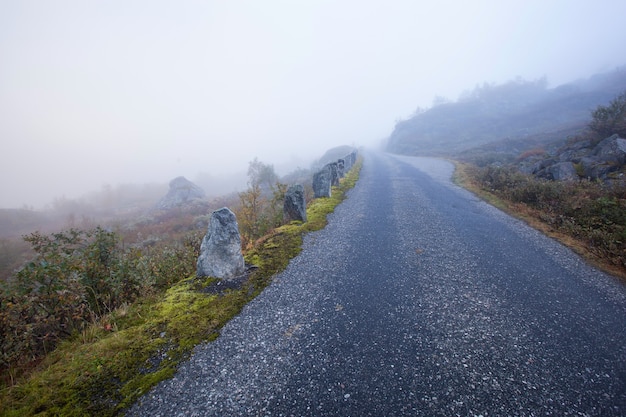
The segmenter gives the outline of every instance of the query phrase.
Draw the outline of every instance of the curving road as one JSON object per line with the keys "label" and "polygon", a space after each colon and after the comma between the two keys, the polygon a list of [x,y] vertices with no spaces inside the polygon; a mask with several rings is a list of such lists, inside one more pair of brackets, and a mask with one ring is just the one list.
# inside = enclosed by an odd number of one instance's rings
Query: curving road
{"label": "curving road", "polygon": [[305,238],[304,250],[274,282],[225,327],[218,341],[200,346],[172,380],[165,381],[141,399],[127,414],[147,416],[520,416],[626,416],[626,289],[620,282],[586,265],[572,252],[450,183],[453,165],[436,159],[400,157],[368,152],[359,183],[330,218],[328,227]]}

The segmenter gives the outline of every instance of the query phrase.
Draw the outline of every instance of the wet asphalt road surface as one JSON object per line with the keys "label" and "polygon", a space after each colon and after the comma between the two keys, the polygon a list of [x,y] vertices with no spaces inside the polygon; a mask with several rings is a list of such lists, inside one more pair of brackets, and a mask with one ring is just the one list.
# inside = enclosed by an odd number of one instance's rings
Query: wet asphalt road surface
{"label": "wet asphalt road surface", "polygon": [[269,287],[224,328],[218,341],[197,347],[192,358],[181,366],[175,377],[156,386],[127,413],[138,416],[614,416],[626,416],[626,289],[619,281],[590,267],[572,252],[450,183],[452,165],[444,161],[366,153],[360,181],[331,217],[326,229],[306,236],[303,251]]}

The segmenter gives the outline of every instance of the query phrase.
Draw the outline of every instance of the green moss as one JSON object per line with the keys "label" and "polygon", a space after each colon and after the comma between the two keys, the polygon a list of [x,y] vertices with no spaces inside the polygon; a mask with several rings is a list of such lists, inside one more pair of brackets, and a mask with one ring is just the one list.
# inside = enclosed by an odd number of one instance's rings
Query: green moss
{"label": "green moss", "polygon": [[300,253],[304,234],[324,228],[327,223],[327,215],[333,212],[336,206],[346,198],[347,191],[354,187],[359,176],[363,160],[359,158],[352,170],[340,181],[340,185],[332,189],[331,197],[316,199],[310,202],[307,208],[307,223],[295,222],[280,227],[264,238],[259,240],[253,249],[246,254],[246,261],[259,267],[251,282],[255,296],[266,286],[273,276],[286,268],[290,260]]}
{"label": "green moss", "polygon": [[122,399],[118,405],[118,407],[124,408],[132,405],[135,399],[143,395],[153,386],[163,380],[168,379],[174,376],[176,368],[172,366],[168,366],[151,373],[146,374],[139,378],[135,378],[128,382],[120,391]]}
{"label": "green moss", "polygon": [[119,309],[108,317],[108,322],[99,324],[59,346],[55,351],[49,354],[30,377],[12,387],[0,391],[0,416],[52,415],[75,416],[93,415],[106,416],[117,415],[157,383],[172,376],[180,362],[188,357],[193,347],[202,342],[216,340],[221,327],[239,312],[244,305],[262,291],[275,274],[285,269],[289,261],[301,251],[302,239],[305,233],[323,228],[326,224],[326,217],[345,197],[345,193],[356,183],[362,163],[360,159],[357,164],[333,191],[333,197],[314,200],[307,209],[308,223],[294,222],[278,228],[258,242],[245,256],[247,262],[259,266],[241,290],[231,290],[220,296],[202,292],[214,279],[201,280],[193,278],[182,279],[162,295],[140,300],[131,306]]}

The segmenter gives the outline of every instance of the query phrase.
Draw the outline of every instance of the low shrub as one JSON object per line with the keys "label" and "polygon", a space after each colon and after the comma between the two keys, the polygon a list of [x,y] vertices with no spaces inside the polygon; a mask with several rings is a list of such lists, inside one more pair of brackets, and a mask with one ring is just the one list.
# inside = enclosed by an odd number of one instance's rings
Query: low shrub
{"label": "low shrub", "polygon": [[483,168],[473,167],[465,169],[465,174],[480,188],[510,203],[524,205],[533,216],[561,232],[573,237],[584,244],[591,254],[626,272],[626,185],[610,185],[586,180],[562,182],[539,179],[522,173],[511,167],[500,167],[490,166]]}
{"label": "low shrub", "polygon": [[[0,392],[0,415],[57,415],[72,416],[95,415],[110,416],[117,415],[158,382],[172,376],[177,365],[188,356],[196,344],[215,339],[221,327],[236,314],[271,281],[272,276],[284,269],[290,260],[300,252],[303,234],[325,227],[327,215],[343,200],[348,189],[354,186],[359,174],[360,160],[337,187],[333,187],[333,197],[314,200],[307,209],[308,223],[294,222],[278,227],[256,241],[245,255],[247,261],[258,266],[241,288],[228,290],[219,295],[206,292],[214,279],[200,280],[195,278],[195,267],[202,231],[193,233],[167,247],[159,241],[148,247],[132,246],[127,248],[105,231],[100,231],[103,248],[97,247],[97,231],[72,231],[40,238],[53,243],[44,252],[59,252],[59,269],[73,272],[57,280],[68,289],[68,294],[81,294],[73,305],[84,305],[90,316],[93,311],[80,279],[86,259],[104,265],[89,265],[89,282],[108,273],[106,284],[136,301],[121,304],[108,314],[104,314],[65,340],[57,339],[55,351],[38,357],[41,363],[27,375],[22,375],[12,367],[5,367],[7,378]],[[15,314],[2,316],[0,320],[16,320],[27,328],[33,317],[28,309],[19,320],[20,309],[11,309]],[[20,339],[8,332],[13,345],[7,344],[3,334],[3,348],[28,351],[29,346],[17,346]],[[120,282],[138,283],[139,296],[135,297],[133,292],[117,287]],[[17,287],[4,287],[0,303],[5,303]],[[105,297],[97,302],[107,310],[114,308],[110,298]],[[42,286],[34,285],[30,295],[37,296]],[[5,321],[0,321],[0,331],[6,331]],[[125,281],[117,277],[133,277],[137,280]],[[19,364],[23,372],[25,360]],[[163,286],[170,286],[164,291],[159,289]],[[76,234],[80,241],[72,240]],[[47,352],[54,346],[48,345]]]}
{"label": "low shrub", "polygon": [[36,232],[24,237],[35,253],[35,257],[17,272],[14,277],[0,284],[0,371],[22,367],[26,364],[38,360],[56,347],[60,341],[81,333],[87,328],[123,305],[131,303],[142,296],[160,292],[194,271],[200,243],[198,233],[189,233],[180,240],[142,250],[133,246],[125,246],[114,232],[98,227],[90,230],[71,229],[47,235]]}

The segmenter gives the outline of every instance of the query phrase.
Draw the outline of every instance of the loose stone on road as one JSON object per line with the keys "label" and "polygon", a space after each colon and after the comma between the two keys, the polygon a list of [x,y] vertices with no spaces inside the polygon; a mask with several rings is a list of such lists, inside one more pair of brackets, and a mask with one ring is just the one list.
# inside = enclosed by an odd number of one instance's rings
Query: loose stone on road
{"label": "loose stone on road", "polygon": [[175,377],[158,385],[129,410],[128,415],[181,416],[269,415],[276,416],[447,416],[626,415],[626,291],[622,283],[590,267],[569,250],[450,183],[452,164],[437,159],[400,157],[366,152],[360,181],[330,218],[326,229],[306,236],[303,250],[266,290],[225,327],[217,341],[196,347],[193,357],[181,366]]}

